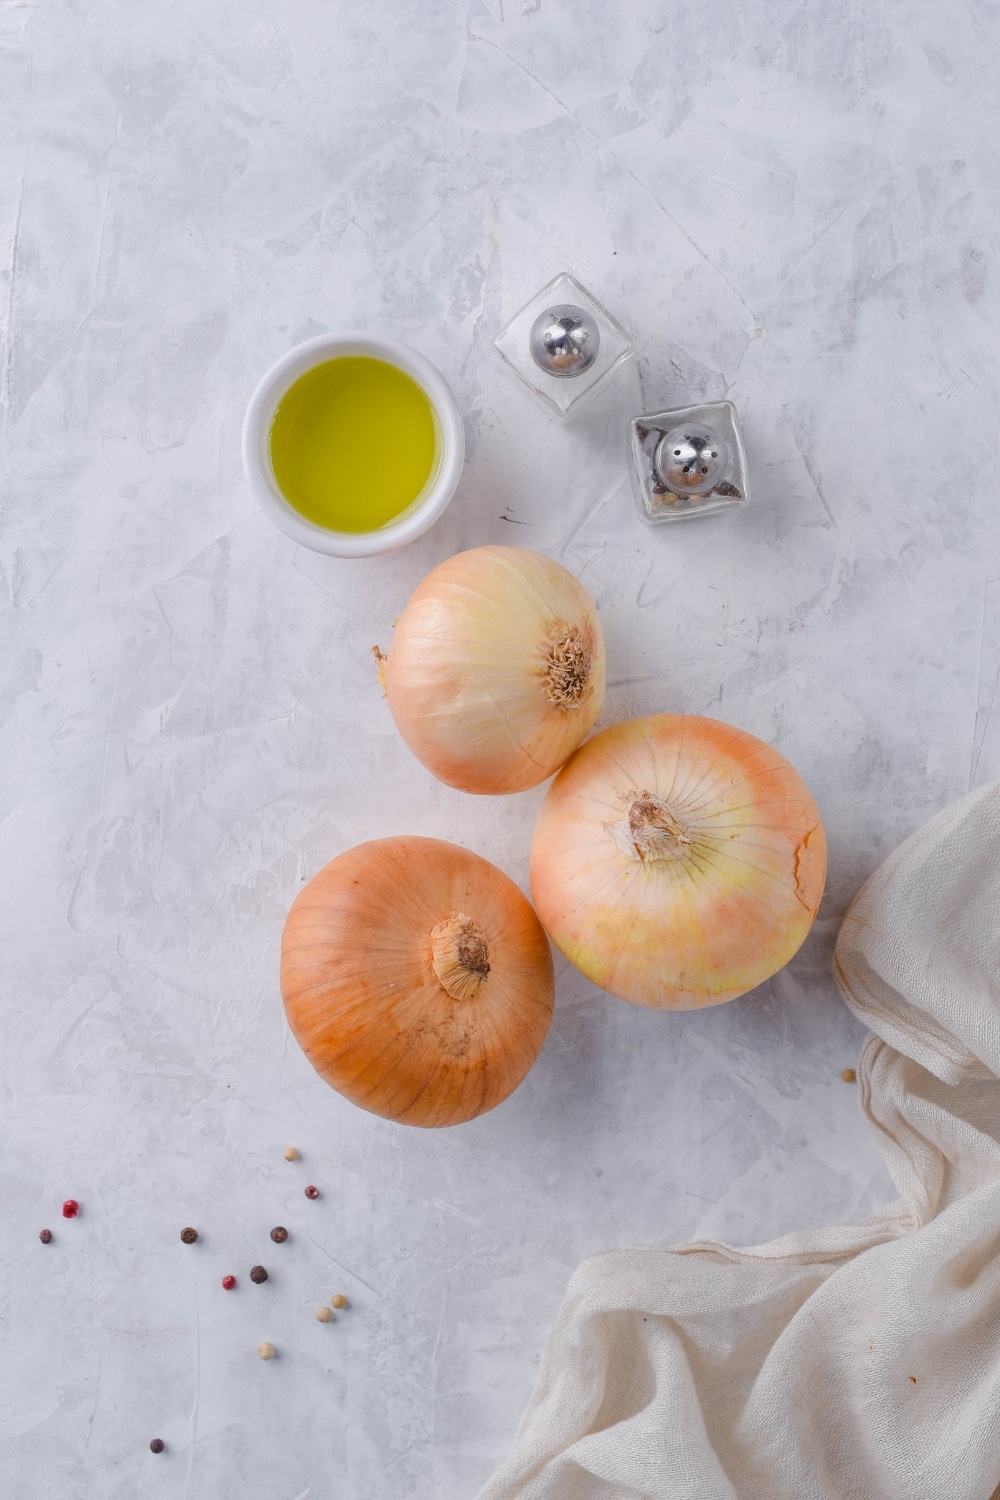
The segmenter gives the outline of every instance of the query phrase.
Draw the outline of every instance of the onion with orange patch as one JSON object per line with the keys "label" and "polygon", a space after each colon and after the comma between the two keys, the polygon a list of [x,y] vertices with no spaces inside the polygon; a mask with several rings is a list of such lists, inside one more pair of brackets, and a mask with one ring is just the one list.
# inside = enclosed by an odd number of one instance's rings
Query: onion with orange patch
{"label": "onion with orange patch", "polygon": [[555,944],[574,965],[603,989],[631,1003],[665,1009],[697,1008],[731,1001],[783,968],[802,944],[815,918],[826,878],[826,842],[818,807],[801,777],[777,750],[744,731],[706,718],[663,714],[627,721],[597,735],[574,754],[553,782],[542,805],[531,851],[531,888],[538,915]]}
{"label": "onion with orange patch", "polygon": [[421,1126],[444,1126],[466,1121],[496,1106],[520,1084],[538,1055],[550,1025],[554,998],[552,961],[547,939],[529,902],[511,880],[485,859],[450,843],[420,836],[374,840],[346,851],[323,868],[299,893],[289,912],[282,939],[281,986],[289,1025],[311,1064],[328,1083],[359,1106],[396,1121]]}

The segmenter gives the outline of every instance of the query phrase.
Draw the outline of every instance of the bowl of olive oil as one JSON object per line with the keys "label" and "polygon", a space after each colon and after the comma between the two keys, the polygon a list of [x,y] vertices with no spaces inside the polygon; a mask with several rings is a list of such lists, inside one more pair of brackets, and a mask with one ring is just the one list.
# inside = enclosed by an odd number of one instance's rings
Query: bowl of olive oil
{"label": "bowl of olive oil", "polygon": [[452,394],[442,375],[421,354],[399,341],[362,332],[322,335],[290,349],[264,376],[250,400],[244,422],[242,446],[244,469],[260,507],[281,530],[303,545],[337,557],[362,557],[390,551],[416,539],[440,517],[454,494],[464,463],[464,427]]}

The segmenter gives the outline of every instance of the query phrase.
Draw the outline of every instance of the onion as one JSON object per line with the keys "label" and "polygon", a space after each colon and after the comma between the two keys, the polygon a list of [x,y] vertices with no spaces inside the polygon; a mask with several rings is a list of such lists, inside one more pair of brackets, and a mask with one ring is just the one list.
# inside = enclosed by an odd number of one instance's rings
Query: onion
{"label": "onion", "polygon": [[524,790],[539,783],[556,771],[589,733],[602,707],[605,685],[604,643],[595,607],[580,583],[560,564],[536,552],[519,547],[485,546],[454,555],[432,571],[417,589],[398,622],[385,665],[386,696],[395,722],[410,750],[441,781],[468,792],[494,794]]}
{"label": "onion", "polygon": [[806,785],[781,753],[744,731],[701,717],[657,715],[624,722],[593,737],[564,767],[547,793],[538,821],[531,854],[531,890],[541,922],[564,955],[597,985],[632,1004],[686,1010],[725,1002],[758,985],[787,963],[803,942],[816,915],[826,876],[826,841],[819,811]]}
{"label": "onion", "polygon": [[528,901],[512,881],[485,859],[447,842],[421,837],[402,837],[366,842],[336,857],[301,890],[289,912],[282,939],[281,986],[289,1025],[311,1064],[327,1082],[353,1102],[386,1118],[421,1126],[441,1126],[466,1121],[496,1106],[523,1080],[538,1055],[550,1025],[554,996],[552,959],[546,937]]}

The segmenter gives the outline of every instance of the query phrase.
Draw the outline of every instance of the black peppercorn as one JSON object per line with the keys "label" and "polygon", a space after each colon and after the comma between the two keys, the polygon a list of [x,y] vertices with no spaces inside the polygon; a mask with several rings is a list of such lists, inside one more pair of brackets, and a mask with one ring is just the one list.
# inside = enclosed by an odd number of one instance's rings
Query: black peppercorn
{"label": "black peppercorn", "polygon": [[166,1446],[161,1438],[154,1438],[150,1443],[150,1449],[155,1455],[163,1452]]}
{"label": "black peppercorn", "polygon": [[52,1232],[46,1228],[40,1231],[39,1238],[43,1244],[49,1244],[53,1238]]}
{"label": "black peppercorn", "polygon": [[180,1239],[186,1244],[193,1244],[199,1239],[198,1231],[192,1227],[186,1227],[181,1232]]}
{"label": "black peppercorn", "polygon": [[250,1278],[254,1283],[259,1284],[265,1282],[268,1278],[268,1272],[263,1266],[257,1265],[252,1268],[250,1272]]}
{"label": "black peppercorn", "polygon": [[288,1238],[288,1230],[282,1226],[277,1226],[271,1230],[270,1235],[271,1239],[276,1243],[284,1243]]}

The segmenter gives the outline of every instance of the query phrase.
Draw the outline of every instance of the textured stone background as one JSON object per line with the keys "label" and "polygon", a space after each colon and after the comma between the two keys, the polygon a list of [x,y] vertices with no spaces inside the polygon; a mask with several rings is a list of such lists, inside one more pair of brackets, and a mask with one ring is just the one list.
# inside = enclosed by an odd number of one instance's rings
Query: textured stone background
{"label": "textured stone background", "polygon": [[[472,1495],[510,1442],[566,1279],[582,1256],[608,1246],[716,1235],[747,1244],[795,1227],[859,1216],[892,1192],[840,1074],[861,1040],[827,972],[838,917],[861,880],[902,836],[968,787],[1000,772],[997,491],[998,7],[986,0],[584,4],[222,0],[4,0],[0,5],[1,939],[0,1475],[7,1493],[70,1500],[459,1500]],[[594,592],[608,635],[611,685],[605,719],[664,708],[718,715],[777,743],[815,788],[832,844],[829,892],[813,937],[790,968],[744,1001],[702,1015],[649,1015],[607,998],[563,966],[551,1039],[524,1087],[492,1115],[444,1134],[408,1131],[357,1112],[317,1081],[285,1030],[275,977],[282,917],[302,880],[349,843],[402,830],[454,838],[522,880],[539,793],[481,801],[438,786],[404,750],[376,688],[370,655],[426,570],[455,549],[489,541],[528,543],[560,557]],[[260,372],[294,341],[347,325],[402,334],[443,369],[467,418],[468,470],[447,518],[403,553],[350,565],[299,550],[257,514],[238,466],[241,412]],[[634,518],[622,438],[627,414],[726,394],[741,411],[756,497],[740,515],[649,532]],[[499,324],[560,268],[573,269],[635,334],[639,358],[606,396],[558,426],[490,358]],[[315,1302],[343,1289],[353,1305],[332,1327],[312,1320]],[[57,1205],[71,1193],[85,1212],[65,1225]],[[273,1279],[256,1289],[245,1272],[262,1258]],[[271,1365],[254,1357],[263,1337],[280,1347]],[[266,1236],[275,1221],[293,1233],[280,1250]]]}

